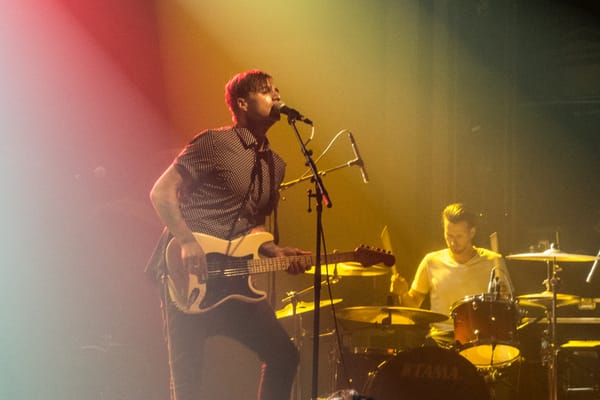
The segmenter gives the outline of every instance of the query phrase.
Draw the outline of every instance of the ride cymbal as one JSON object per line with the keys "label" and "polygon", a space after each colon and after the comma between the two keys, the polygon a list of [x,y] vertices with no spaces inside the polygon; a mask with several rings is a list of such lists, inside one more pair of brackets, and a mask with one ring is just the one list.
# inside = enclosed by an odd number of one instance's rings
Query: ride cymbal
{"label": "ride cymbal", "polygon": [[[517,297],[520,305],[538,307],[542,306],[548,309],[552,304],[553,294],[550,290],[538,293],[528,294],[521,295]],[[561,293],[557,293],[557,307],[560,307],[569,305],[578,304],[581,299],[577,296]]]}
{"label": "ride cymbal", "polygon": [[382,325],[424,325],[437,322],[446,321],[449,317],[445,315],[422,309],[405,307],[379,306],[359,306],[345,308],[337,312],[338,318],[351,321]]}
{"label": "ride cymbal", "polygon": [[574,254],[566,253],[554,248],[550,248],[542,252],[534,253],[526,253],[509,255],[504,258],[511,260],[536,261],[572,262],[592,262],[600,259],[600,257],[598,257],[591,255]]}

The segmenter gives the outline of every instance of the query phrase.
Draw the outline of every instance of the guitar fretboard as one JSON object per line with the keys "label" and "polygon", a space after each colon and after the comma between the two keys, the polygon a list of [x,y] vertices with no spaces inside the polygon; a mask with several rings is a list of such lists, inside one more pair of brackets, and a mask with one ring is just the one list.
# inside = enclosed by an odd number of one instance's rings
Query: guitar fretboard
{"label": "guitar fretboard", "polygon": [[[293,261],[299,261],[307,265],[315,266],[316,262],[316,257],[312,255],[300,255],[296,256],[288,256],[248,260],[248,269],[250,274],[287,270],[290,265]],[[325,259],[329,264],[333,264],[343,262],[355,260],[355,254],[352,252],[345,252],[343,253],[337,253],[329,254],[321,258],[323,262]]]}

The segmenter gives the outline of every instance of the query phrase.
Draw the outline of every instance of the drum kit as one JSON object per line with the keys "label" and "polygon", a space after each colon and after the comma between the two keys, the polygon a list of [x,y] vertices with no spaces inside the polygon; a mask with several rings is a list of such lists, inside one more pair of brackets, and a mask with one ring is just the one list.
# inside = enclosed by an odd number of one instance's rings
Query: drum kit
{"label": "drum kit", "polygon": [[[484,293],[467,296],[455,302],[448,316],[423,309],[394,306],[358,306],[342,308],[335,313],[337,319],[350,328],[349,336],[342,340],[335,330],[328,332],[327,336],[336,335],[339,347],[330,358],[331,380],[328,400],[363,399],[385,400],[408,399],[496,399],[495,385],[507,370],[518,364],[522,358],[519,341],[519,331],[530,324],[546,322],[545,337],[540,339],[540,352],[548,380],[548,395],[550,400],[559,399],[557,364],[559,348],[556,332],[557,326],[557,308],[581,303],[578,296],[559,292],[558,263],[570,263],[597,262],[600,256],[565,253],[552,247],[544,252],[507,255],[507,260],[544,262],[547,266],[546,290],[538,293],[524,294],[510,299],[495,293]],[[314,310],[314,303],[298,301],[298,296],[312,288],[308,288],[285,298],[290,303],[276,312],[277,318],[301,319],[301,314]],[[334,277],[370,277],[388,274],[388,269],[375,266],[367,269],[351,264],[336,264]],[[454,328],[447,346],[430,334],[431,324],[447,321],[453,319]],[[348,369],[344,364],[348,356],[361,356],[351,361],[368,363],[368,368],[357,368],[348,376]],[[542,318],[524,318],[528,307],[543,311]],[[320,307],[341,303],[343,299],[321,301]],[[417,332],[418,340],[407,340],[406,332]],[[332,265],[322,267],[323,274],[333,274]],[[296,330],[293,339],[299,343],[301,332]],[[427,337],[433,338],[436,345],[428,345]],[[295,390],[295,400],[300,400],[300,390]],[[600,387],[593,392],[600,397]]]}

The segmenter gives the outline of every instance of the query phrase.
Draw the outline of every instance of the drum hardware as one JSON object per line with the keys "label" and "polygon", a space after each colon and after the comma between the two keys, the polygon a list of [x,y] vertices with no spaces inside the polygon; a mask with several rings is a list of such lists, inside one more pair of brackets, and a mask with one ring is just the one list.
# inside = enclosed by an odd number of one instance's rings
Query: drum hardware
{"label": "drum hardware", "polygon": [[[302,318],[302,314],[311,311],[315,310],[315,302],[304,302],[299,300],[300,296],[308,293],[315,289],[311,286],[297,292],[293,291],[287,292],[285,297],[281,301],[288,304],[275,312],[276,318],[281,319],[292,317],[293,321],[293,334],[290,339],[296,344],[299,354],[302,354],[303,340],[306,336],[306,332],[303,327]],[[299,400],[302,398],[302,390],[300,382],[301,372],[300,364],[297,369],[292,391],[292,399]],[[343,299],[320,300],[319,309],[330,305],[340,303]],[[320,285],[331,285],[340,281],[336,278],[323,281]],[[334,363],[332,360],[334,358],[330,353],[329,358],[330,365]],[[327,336],[331,335],[331,332],[326,332],[322,335]],[[330,381],[330,387],[334,383]]]}
{"label": "drum hardware", "polygon": [[[583,324],[600,325],[600,317],[557,317],[557,324]],[[524,318],[522,321],[524,322],[517,328],[520,329],[523,327],[538,323],[548,324],[549,322],[545,315],[540,317],[530,318]]]}
{"label": "drum hardware", "polygon": [[524,328],[531,325],[539,323],[541,321],[546,321],[546,317],[547,316],[544,315],[536,317],[523,318],[522,317],[521,322],[517,327],[517,331],[519,331]]}
{"label": "drum hardware", "polygon": [[345,348],[343,357],[340,357],[335,372],[336,388],[360,391],[364,388],[369,377],[382,363],[400,353],[392,352],[388,353],[370,348],[355,348],[351,349]]}
{"label": "drum hardware", "polygon": [[547,369],[548,374],[549,396],[550,400],[557,400],[558,396],[558,376],[557,371],[558,357],[557,336],[557,310],[560,298],[558,293],[560,280],[558,276],[560,269],[557,262],[594,262],[600,258],[596,256],[564,253],[552,244],[550,248],[540,253],[525,253],[506,256],[508,260],[531,261],[542,261],[546,263],[547,267],[547,278],[543,283],[546,287],[546,292],[551,294],[544,304],[549,323],[547,328],[544,333],[541,346],[542,356],[542,363]]}
{"label": "drum hardware", "polygon": [[404,325],[389,326],[379,325],[368,325],[352,323],[343,323],[342,344],[345,351],[354,354],[393,354],[406,348],[419,346],[424,344],[424,338],[428,330],[428,326]]}
{"label": "drum hardware", "polygon": [[326,398],[317,398],[317,400],[374,400],[371,398],[362,396],[354,389],[341,389],[343,390],[338,390],[333,393],[329,394]]}
{"label": "drum hardware", "polygon": [[[293,299],[290,303],[275,312],[276,319],[284,319],[292,316],[294,320],[294,326],[293,333],[291,340],[295,343],[299,353],[302,354],[303,342],[307,337],[313,339],[314,335],[308,335],[303,326],[302,314],[315,310],[314,302],[308,302],[298,301],[295,296],[295,292],[289,292]],[[301,370],[301,364],[299,364],[296,375],[292,392],[295,400],[300,400],[302,397],[302,389],[300,384]],[[328,358],[329,370],[333,370],[337,362],[337,355],[335,349],[331,348],[328,353]],[[338,304],[344,300],[340,298],[329,300],[321,300],[319,308],[327,307],[332,304]],[[336,330],[329,330],[318,335],[321,338],[329,337],[335,335]],[[335,386],[334,376],[328,383],[330,389]]]}
{"label": "drum hardware", "polygon": [[581,297],[579,303],[577,306],[579,310],[595,310],[597,305],[595,304],[600,303],[600,299],[598,298],[587,298]]}

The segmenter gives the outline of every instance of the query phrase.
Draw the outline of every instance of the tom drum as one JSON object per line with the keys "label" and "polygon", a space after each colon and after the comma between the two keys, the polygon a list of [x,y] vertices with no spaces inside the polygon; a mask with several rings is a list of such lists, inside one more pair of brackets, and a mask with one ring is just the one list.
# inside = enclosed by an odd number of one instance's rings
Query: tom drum
{"label": "tom drum", "polygon": [[459,353],[479,368],[498,367],[510,365],[519,358],[520,352],[518,345],[517,326],[519,315],[515,302],[492,294],[482,294],[465,297],[452,306],[451,315],[454,321],[454,337],[457,342]]}

